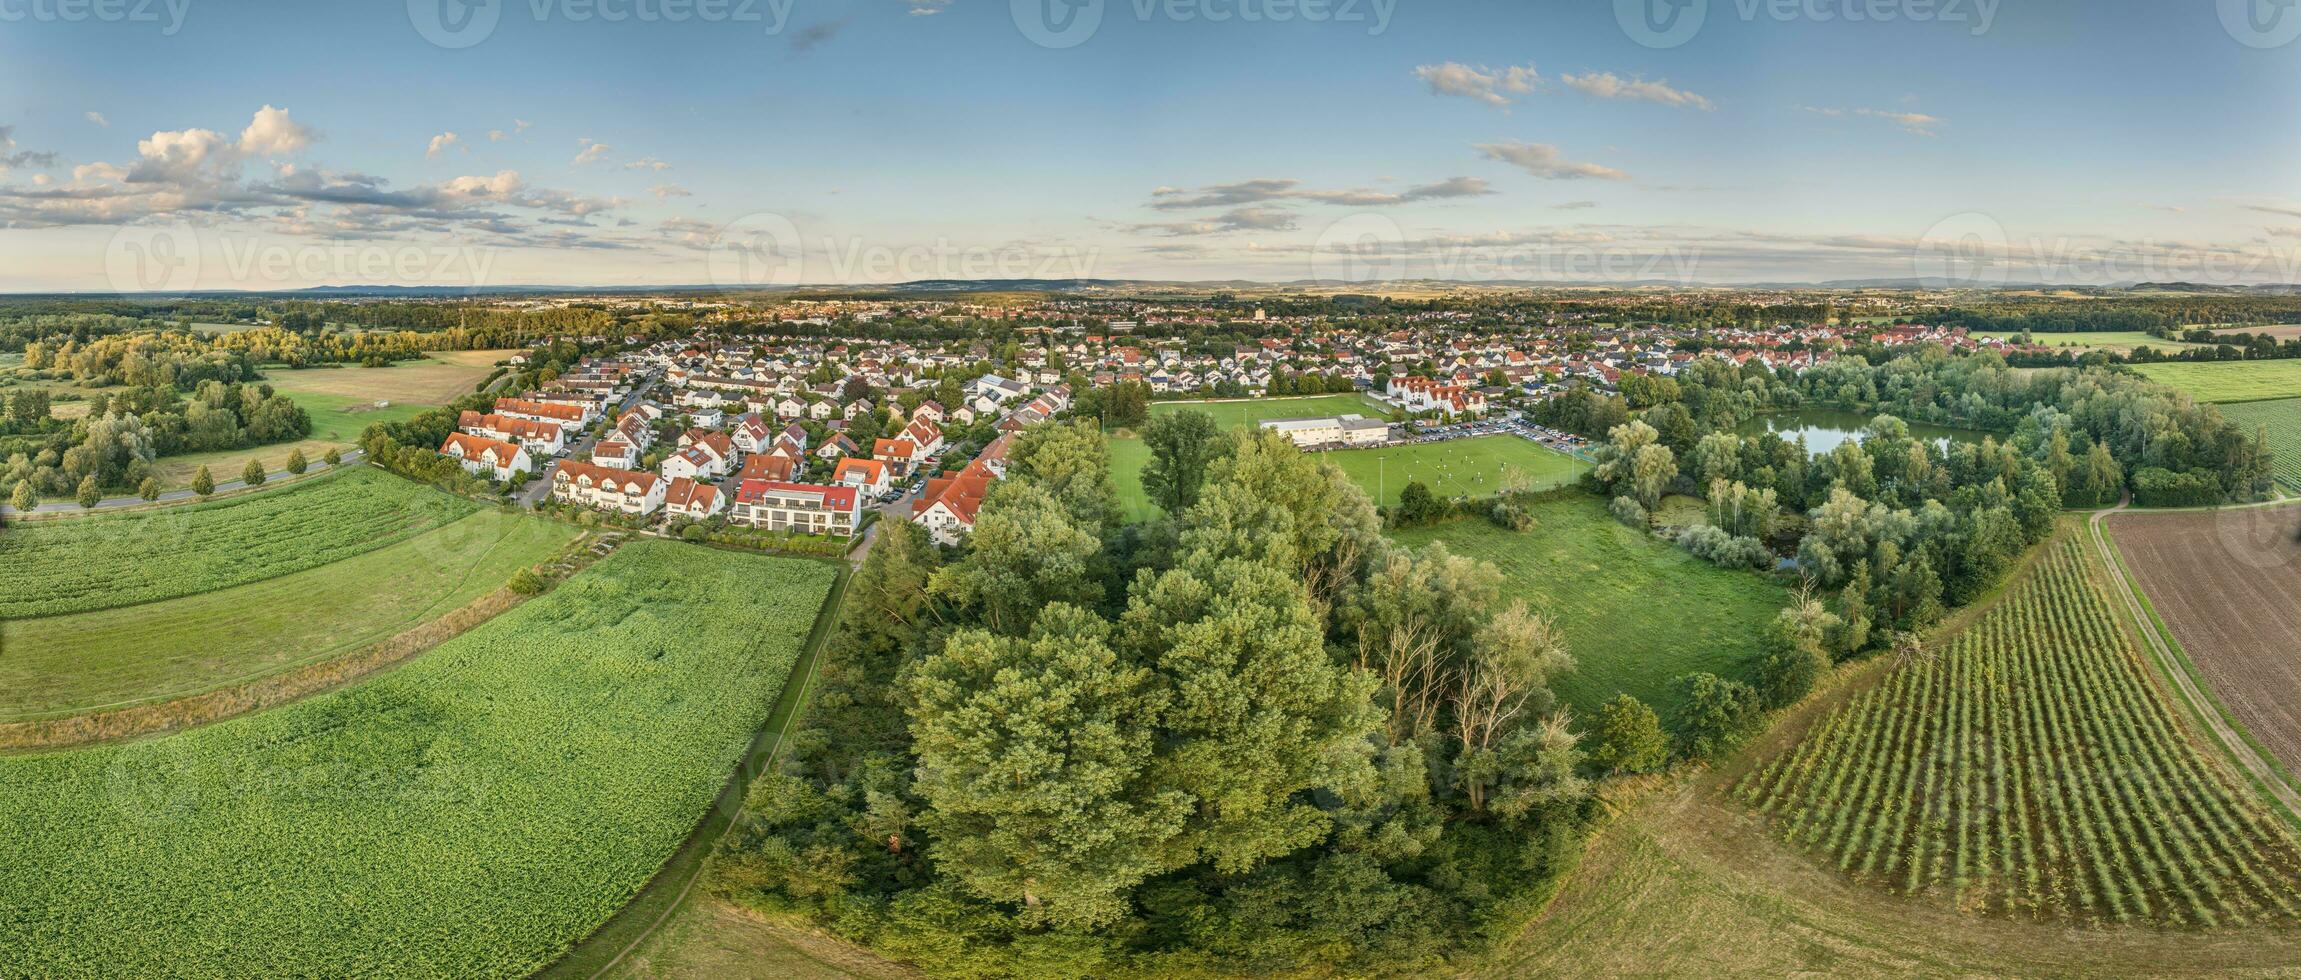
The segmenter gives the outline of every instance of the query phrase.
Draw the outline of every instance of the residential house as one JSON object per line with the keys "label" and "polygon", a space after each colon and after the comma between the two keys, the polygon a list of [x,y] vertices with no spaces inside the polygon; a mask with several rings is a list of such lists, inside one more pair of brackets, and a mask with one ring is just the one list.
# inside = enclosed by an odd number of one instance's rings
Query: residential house
{"label": "residential house", "polygon": [[662,504],[667,515],[702,520],[718,513],[725,508],[725,502],[717,486],[687,478],[681,477],[670,479]]}
{"label": "residential house", "polygon": [[524,447],[516,443],[460,432],[450,432],[439,450],[441,454],[456,460],[465,470],[501,481],[509,479],[515,472],[533,472],[532,462]]}
{"label": "residential house", "polygon": [[995,477],[984,463],[976,460],[954,475],[930,477],[923,493],[913,509],[913,520],[926,528],[933,540],[942,545],[954,546],[972,530],[983,499]]}
{"label": "residential house", "polygon": [[860,490],[851,486],[831,486],[767,480],[744,480],[739,485],[729,519],[734,522],[773,531],[787,530],[824,535],[851,536],[859,526],[862,514]]}
{"label": "residential house", "polygon": [[533,456],[552,456],[564,447],[563,426],[559,423],[495,414],[485,414],[468,410],[460,413],[458,427],[461,431],[486,438],[520,443]]}
{"label": "residential house", "polygon": [[663,506],[669,481],[653,473],[642,470],[624,470],[569,460],[560,462],[553,475],[552,496],[582,506],[601,508],[642,515],[654,513]]}
{"label": "residential house", "polygon": [[834,475],[834,483],[853,486],[864,491],[865,495],[876,496],[884,493],[891,487],[891,476],[887,465],[876,460],[846,459],[839,463]]}
{"label": "residential house", "polygon": [[636,469],[640,461],[640,455],[638,449],[630,443],[619,439],[607,439],[595,445],[591,453],[591,462],[598,466],[617,469]]}
{"label": "residential house", "polygon": [[887,464],[897,478],[908,477],[920,458],[916,445],[908,439],[890,438],[875,439],[871,458]]}

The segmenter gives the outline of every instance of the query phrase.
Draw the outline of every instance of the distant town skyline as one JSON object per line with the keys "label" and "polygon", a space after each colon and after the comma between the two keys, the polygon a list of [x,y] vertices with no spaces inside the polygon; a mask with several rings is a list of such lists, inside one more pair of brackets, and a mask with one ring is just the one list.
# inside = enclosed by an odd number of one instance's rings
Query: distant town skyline
{"label": "distant town skyline", "polygon": [[2242,0],[2115,10],[2073,1],[1628,0],[1580,4],[1086,0],[431,1],[351,6],[158,0],[111,9],[33,2],[0,11],[0,291],[254,290],[389,284],[426,287],[862,284],[928,279],[1387,279],[1746,282],[1922,277],[2075,283],[2174,280],[2235,284],[2301,281],[2301,179],[2294,168],[2301,80],[2301,11]]}

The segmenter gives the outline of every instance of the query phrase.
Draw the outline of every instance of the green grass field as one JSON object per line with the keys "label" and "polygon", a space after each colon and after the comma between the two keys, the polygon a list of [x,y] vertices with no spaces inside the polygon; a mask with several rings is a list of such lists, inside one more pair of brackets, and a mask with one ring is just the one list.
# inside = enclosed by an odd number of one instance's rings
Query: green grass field
{"label": "green grass field", "polygon": [[[1503,466],[1514,467],[1530,475],[1538,489],[1562,486],[1578,478],[1588,464],[1514,436],[1489,436],[1470,439],[1375,449],[1339,450],[1319,454],[1322,459],[1335,463],[1381,505],[1393,505],[1407,483],[1420,479],[1441,497],[1491,495],[1498,490]],[[1149,459],[1149,451],[1138,439],[1111,440],[1113,477],[1128,515],[1136,520],[1156,515],[1156,509],[1142,492],[1140,476]]]}
{"label": "green grass field", "polygon": [[[2140,331],[2082,331],[2065,333],[2031,333],[2032,343],[2054,348],[2072,347],[2088,350],[2104,350],[2125,353],[2142,346],[2154,347],[2162,352],[2203,345],[2161,339]],[[1975,336],[2014,339],[2019,336],[2019,331],[1980,331]]]}
{"label": "green grass field", "polygon": [[1158,415],[1195,411],[1211,415],[1224,428],[1243,428],[1268,419],[1314,417],[1357,414],[1373,418],[1387,418],[1392,409],[1369,398],[1356,394],[1331,394],[1327,395],[1238,400],[1198,401],[1161,401],[1151,403],[1151,414]]}
{"label": "green grass field", "polygon": [[[1509,465],[1527,473],[1541,489],[1563,485],[1577,478],[1586,467],[1581,461],[1516,437],[1494,436],[1448,442],[1375,449],[1331,451],[1321,456],[1339,466],[1382,505],[1395,504],[1406,483],[1420,479],[1441,497],[1490,495],[1498,490],[1502,468]],[[1383,418],[1385,407],[1358,394],[1290,398],[1208,402],[1155,402],[1152,406],[1153,415],[1197,410],[1214,416],[1221,427],[1238,431],[1268,419],[1356,414]],[[1140,475],[1150,455],[1140,439],[1115,435],[1110,439],[1113,476],[1130,519],[1154,517],[1157,511],[1141,490]]]}
{"label": "green grass field", "polygon": [[101,514],[28,523],[0,535],[0,618],[12,619],[94,611],[201,593],[316,567],[381,547],[472,513],[478,505],[365,466],[300,484],[207,503],[178,505],[118,515]]}
{"label": "green grass field", "polygon": [[0,623],[0,722],[68,715],[196,694],[341,655],[436,618],[503,585],[518,569],[544,562],[578,534],[575,529],[555,522],[484,510],[391,545],[308,570],[173,599],[85,613]]}
{"label": "green grass field", "polygon": [[289,976],[302,975],[517,976],[545,966],[623,905],[691,831],[774,702],[836,576],[830,564],[731,553],[670,542],[638,540],[545,594],[396,669],[349,688],[167,737],[0,761],[0,975]]}
{"label": "green grass field", "polygon": [[1393,534],[1395,541],[1417,547],[1443,541],[1452,552],[1494,563],[1506,576],[1505,597],[1526,599],[1535,610],[1554,617],[1567,637],[1577,668],[1553,684],[1579,719],[1590,720],[1600,704],[1625,691],[1645,701],[1667,718],[1678,702],[1671,681],[1683,674],[1704,670],[1743,680],[1753,676],[1761,629],[1788,602],[1785,591],[1755,574],[1720,569],[1657,539],[1619,524],[1596,497],[1574,495],[1536,505],[1539,527],[1522,535],[1476,520]]}
{"label": "green grass field", "polygon": [[2200,401],[2222,403],[2272,400],[2301,396],[2301,360],[2283,359],[2239,362],[2182,362],[2135,365],[2134,369],[2152,379],[2189,393]]}
{"label": "green grass field", "polygon": [[2301,398],[2228,404],[2221,406],[2222,413],[2232,421],[2242,426],[2250,436],[2257,428],[2265,431],[2269,446],[2276,459],[2276,478],[2288,493],[2301,494]]}

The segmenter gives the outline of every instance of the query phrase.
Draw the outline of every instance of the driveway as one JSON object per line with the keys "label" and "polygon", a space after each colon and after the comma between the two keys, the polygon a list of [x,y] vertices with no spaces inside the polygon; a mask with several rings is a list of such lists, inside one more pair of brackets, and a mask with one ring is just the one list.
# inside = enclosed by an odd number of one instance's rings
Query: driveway
{"label": "driveway", "polygon": [[[535,478],[512,498],[522,508],[533,509],[549,495],[553,476],[561,460],[554,457]],[[651,378],[628,395],[608,417],[612,420],[619,417],[644,398],[658,383]],[[567,450],[566,459],[586,459],[598,440],[586,430]]]}

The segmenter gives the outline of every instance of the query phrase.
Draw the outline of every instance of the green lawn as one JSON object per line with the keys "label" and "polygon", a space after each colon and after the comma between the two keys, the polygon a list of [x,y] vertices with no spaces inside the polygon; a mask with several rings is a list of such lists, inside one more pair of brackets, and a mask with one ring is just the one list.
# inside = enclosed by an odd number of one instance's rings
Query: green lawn
{"label": "green lawn", "polygon": [[0,759],[0,959],[0,976],[524,976],[548,964],[628,901],[697,824],[775,701],[836,577],[830,564],[738,554],[671,542],[639,539],[537,598],[397,668],[345,689],[159,739]]}
{"label": "green lawn", "polygon": [[2292,398],[2301,395],[2301,359],[2237,362],[2178,362],[2137,365],[2133,368],[2152,379],[2189,393],[2200,401],[2223,403]]}
{"label": "green lawn", "polygon": [[1270,398],[1245,400],[1186,401],[1152,402],[1151,411],[1155,416],[1186,411],[1196,411],[1211,415],[1225,428],[1243,428],[1269,419],[1336,416],[1346,414],[1358,414],[1373,418],[1388,418],[1391,408],[1357,394],[1332,394],[1315,396]]}
{"label": "green lawn", "polygon": [[501,586],[520,568],[542,563],[577,535],[575,529],[555,522],[484,510],[396,544],[308,570],[246,584],[157,602],[70,615],[0,623],[0,722],[67,715],[201,693],[341,655],[436,618]]}
{"label": "green lawn", "polygon": [[2276,478],[2288,493],[2301,494],[2301,398],[2268,401],[2259,401],[2222,405],[2221,410],[2226,417],[2244,428],[2248,436],[2259,430],[2265,430],[2270,448],[2276,459]]}
{"label": "green lawn", "polygon": [[1785,591],[1753,573],[1722,570],[1656,538],[1620,525],[1596,496],[1572,495],[1537,505],[1538,528],[1522,535],[1476,520],[1393,534],[1397,542],[1418,547],[1442,540],[1453,552],[1492,562],[1504,572],[1506,597],[1524,597],[1536,611],[1553,616],[1567,637],[1577,668],[1554,684],[1559,696],[1583,720],[1591,719],[1599,705],[1620,693],[1634,694],[1668,718],[1678,703],[1671,682],[1680,675],[1703,670],[1745,680],[1753,676],[1761,628],[1788,602]]}
{"label": "green lawn", "polygon": [[295,403],[306,410],[312,421],[311,440],[348,446],[356,443],[360,435],[368,426],[376,423],[405,421],[437,406],[426,404],[394,402],[386,408],[375,408],[373,399],[316,391],[298,391],[289,393]]}

